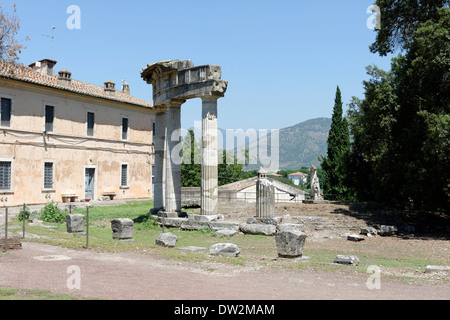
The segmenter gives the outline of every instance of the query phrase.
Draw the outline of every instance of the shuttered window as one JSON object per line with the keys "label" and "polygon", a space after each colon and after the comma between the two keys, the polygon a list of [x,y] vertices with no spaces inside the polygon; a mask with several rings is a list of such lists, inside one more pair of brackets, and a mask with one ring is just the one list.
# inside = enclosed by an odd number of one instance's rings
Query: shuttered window
{"label": "shuttered window", "polygon": [[45,109],[45,131],[48,132],[53,132],[54,114],[54,107],[52,106],[46,106]]}
{"label": "shuttered window", "polygon": [[122,118],[122,138],[123,140],[127,140],[128,138],[128,119],[126,118]]}
{"label": "shuttered window", "polygon": [[94,136],[94,131],[95,115],[94,113],[88,112],[87,115],[87,135],[90,136]]}
{"label": "shuttered window", "polygon": [[6,127],[10,127],[11,117],[11,107],[12,103],[11,99],[3,98],[1,98],[1,106],[0,117],[1,123],[0,121],[1,126]]}
{"label": "shuttered window", "polygon": [[53,163],[45,163],[44,168],[44,189],[53,189]]}
{"label": "shuttered window", "polygon": [[128,166],[127,164],[123,164],[121,170],[121,185],[122,187],[126,187],[128,184]]}
{"label": "shuttered window", "polygon": [[11,162],[0,162],[0,190],[11,190]]}

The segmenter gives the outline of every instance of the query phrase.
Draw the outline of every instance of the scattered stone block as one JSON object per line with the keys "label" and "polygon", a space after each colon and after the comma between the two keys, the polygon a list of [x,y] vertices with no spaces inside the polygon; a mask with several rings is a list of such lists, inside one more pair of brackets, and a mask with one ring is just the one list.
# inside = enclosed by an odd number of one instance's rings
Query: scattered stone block
{"label": "scattered stone block", "polygon": [[175,247],[177,242],[178,238],[177,236],[171,233],[162,233],[156,240],[155,244],[167,247]]}
{"label": "scattered stone block", "polygon": [[289,231],[278,231],[275,236],[276,244],[279,257],[288,258],[295,258],[303,256],[303,251],[306,238],[306,234],[300,231],[291,230]]}
{"label": "scattered stone block", "polygon": [[230,257],[237,257],[240,253],[240,251],[237,245],[229,243],[217,243],[219,244],[215,244],[210,247],[210,255],[214,255]]}
{"label": "scattered stone block", "polygon": [[66,222],[67,232],[70,233],[80,233],[84,232],[85,223],[85,219],[84,215],[80,214],[69,214],[67,215],[66,216]]}
{"label": "scattered stone block", "polygon": [[357,256],[347,255],[339,255],[337,256],[336,256],[333,262],[333,263],[337,264],[352,265],[358,265],[360,261],[360,260]]}
{"label": "scattered stone block", "polygon": [[276,231],[276,226],[271,224],[246,224],[244,223],[239,225],[239,228],[241,232],[249,234],[260,235],[272,236],[275,235]]}
{"label": "scattered stone block", "polygon": [[185,219],[180,226],[181,230],[185,230],[189,231],[196,230],[201,230],[206,228],[209,229],[209,223],[207,222],[202,222],[193,220],[189,220]]}
{"label": "scattered stone block", "polygon": [[[183,218],[164,218],[164,225],[165,227],[174,228],[180,228],[183,223],[187,221],[187,219]],[[162,218],[159,218],[159,226],[162,227]]]}
{"label": "scattered stone block", "polygon": [[195,215],[189,215],[188,218],[190,220],[200,222],[211,222],[219,219],[220,218],[219,215],[199,215],[193,214]]}
{"label": "scattered stone block", "polygon": [[210,222],[209,225],[210,228],[215,231],[219,230],[228,229],[233,230],[237,232],[239,231],[239,224],[238,222],[224,221],[213,221],[215,222]]}
{"label": "scattered stone block", "polygon": [[450,266],[441,266],[427,265],[425,269],[425,273],[450,273]]}
{"label": "scattered stone block", "polygon": [[194,252],[201,252],[199,253],[207,252],[208,250],[208,249],[204,247],[189,246],[187,247],[179,247],[179,250]]}
{"label": "scattered stone block", "polygon": [[114,238],[112,239],[123,240],[128,240],[132,239],[133,235],[134,228],[134,224],[133,220],[125,218],[120,218],[122,219],[116,219],[111,221],[111,226],[113,233],[112,237]]}
{"label": "scattered stone block", "polygon": [[247,219],[247,224],[267,224],[278,225],[280,222],[281,224],[282,219],[281,217],[265,218],[252,217]]}
{"label": "scattered stone block", "polygon": [[237,234],[238,232],[237,230],[229,229],[221,229],[216,231],[216,236],[219,237],[225,236],[227,237],[231,237]]}
{"label": "scattered stone block", "polygon": [[357,242],[366,240],[364,238],[358,235],[354,234],[351,234],[347,236],[347,240]]}
{"label": "scattered stone block", "polygon": [[281,224],[277,225],[277,231],[298,231],[303,232],[304,230],[304,225],[302,224]]}
{"label": "scattered stone block", "polygon": [[382,225],[381,224],[379,232],[377,233],[381,236],[389,236],[394,235],[397,231],[397,227],[394,226]]}
{"label": "scattered stone block", "polygon": [[377,230],[375,228],[371,227],[363,227],[362,229],[361,227],[360,234],[362,234],[367,236],[371,235],[375,235],[377,234]]}

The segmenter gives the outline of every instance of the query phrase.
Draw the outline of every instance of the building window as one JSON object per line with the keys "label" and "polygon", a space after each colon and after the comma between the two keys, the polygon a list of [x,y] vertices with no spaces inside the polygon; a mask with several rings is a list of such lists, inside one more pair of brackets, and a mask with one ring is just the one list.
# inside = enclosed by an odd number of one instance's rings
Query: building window
{"label": "building window", "polygon": [[48,132],[53,132],[54,114],[54,107],[52,106],[45,106],[45,131]]}
{"label": "building window", "polygon": [[1,98],[1,111],[0,115],[1,121],[1,126],[6,127],[10,127],[11,117],[11,110],[12,100],[10,99],[5,98]]}
{"label": "building window", "polygon": [[95,114],[91,112],[88,112],[87,115],[87,135],[90,136],[94,136],[94,130],[95,118]]}
{"label": "building window", "polygon": [[128,165],[126,164],[122,164],[121,169],[121,187],[127,187],[128,185]]}
{"label": "building window", "polygon": [[122,140],[127,140],[128,138],[128,126],[129,128],[128,122],[128,118],[122,118]]}
{"label": "building window", "polygon": [[44,165],[44,189],[53,189],[53,163],[49,162],[46,162]]}
{"label": "building window", "polygon": [[11,190],[11,162],[3,161],[1,162],[0,163],[0,190],[4,191]]}

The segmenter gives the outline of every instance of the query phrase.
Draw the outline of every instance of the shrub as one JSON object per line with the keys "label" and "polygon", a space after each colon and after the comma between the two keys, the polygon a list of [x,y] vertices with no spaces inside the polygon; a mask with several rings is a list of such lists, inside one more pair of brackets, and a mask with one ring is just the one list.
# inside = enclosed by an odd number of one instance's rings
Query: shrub
{"label": "shrub", "polygon": [[65,220],[68,213],[67,209],[63,210],[59,209],[57,205],[53,202],[52,202],[47,205],[41,210],[40,215],[41,220],[45,222],[56,223],[63,223]]}
{"label": "shrub", "polygon": [[31,213],[28,207],[26,205],[25,207],[25,213],[23,208],[21,209],[20,209],[18,217],[19,221],[23,221],[23,217],[25,216],[26,221],[28,220],[29,222],[30,218],[30,215]]}

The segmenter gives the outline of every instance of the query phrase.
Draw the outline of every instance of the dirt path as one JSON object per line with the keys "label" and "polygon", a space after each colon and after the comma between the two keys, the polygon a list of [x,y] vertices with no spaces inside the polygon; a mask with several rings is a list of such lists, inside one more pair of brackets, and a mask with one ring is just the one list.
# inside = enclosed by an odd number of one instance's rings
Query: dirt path
{"label": "dirt path", "polygon": [[[66,294],[80,298],[97,298],[109,300],[279,300],[301,300],[362,299],[382,300],[435,299],[450,299],[450,286],[430,283],[416,284],[406,284],[400,281],[381,279],[381,290],[369,290],[366,285],[367,277],[332,273],[322,273],[293,270],[288,270],[281,273],[268,270],[244,270],[230,266],[224,266],[220,269],[210,272],[189,263],[156,259],[150,255],[134,253],[106,254],[93,251],[78,251],[34,243],[24,243],[22,250],[10,251],[7,255],[0,257],[0,285],[10,288],[47,290],[57,294]],[[77,266],[81,272],[80,289],[68,290],[68,285],[76,283],[70,270],[70,266]]]}

